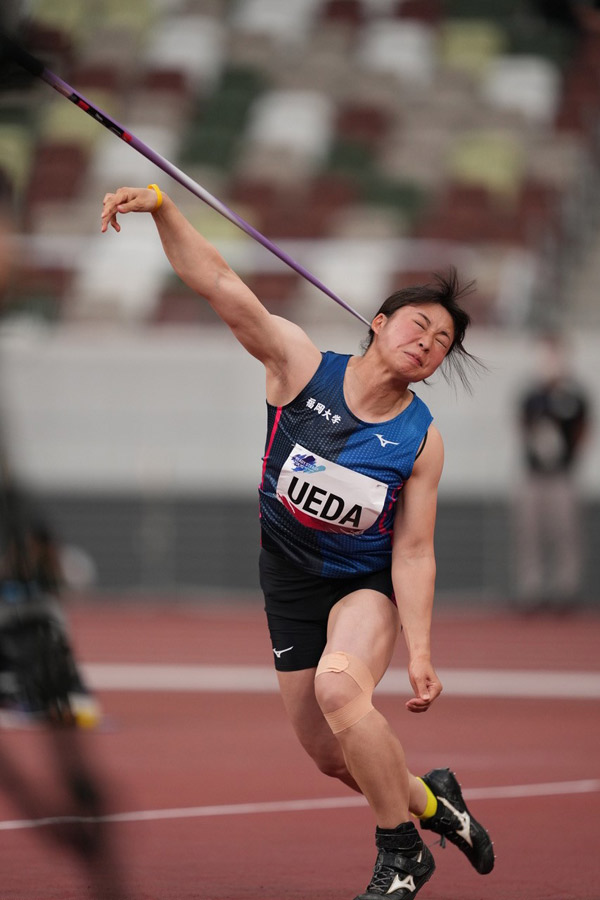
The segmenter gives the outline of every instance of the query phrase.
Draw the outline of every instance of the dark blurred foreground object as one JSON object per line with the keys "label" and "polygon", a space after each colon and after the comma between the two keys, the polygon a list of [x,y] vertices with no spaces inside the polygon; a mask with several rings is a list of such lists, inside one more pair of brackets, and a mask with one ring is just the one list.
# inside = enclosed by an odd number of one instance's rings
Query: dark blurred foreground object
{"label": "dark blurred foreground object", "polygon": [[22,496],[12,481],[7,469],[6,459],[2,459],[1,505],[3,552],[0,562],[0,711],[36,721],[62,726],[94,727],[100,722],[100,708],[84,681],[76,662],[60,600],[63,578],[58,544],[51,531],[44,523],[30,519]]}
{"label": "dark blurred foreground object", "polygon": [[[125,887],[120,855],[114,845],[112,827],[108,820],[108,793],[92,755],[95,733],[88,727],[99,722],[99,708],[79,674],[61,605],[63,578],[59,547],[52,531],[32,513],[12,471],[3,432],[4,419],[0,404],[0,717],[12,717],[11,724],[35,724],[37,728],[12,735],[10,740],[0,741],[0,786],[19,814],[40,825],[40,834],[63,851],[71,852],[83,870],[87,889],[76,896],[90,896],[97,900],[132,900]],[[12,255],[10,239],[15,227],[14,194],[10,180],[0,172],[0,308],[11,273]],[[41,749],[39,777],[33,779],[21,762],[19,748]]]}
{"label": "dark blurred foreground object", "polygon": [[43,592],[38,583],[3,577],[0,581],[0,709],[22,719],[62,726],[91,728],[99,724],[101,716],[99,706],[80,674],[71,646],[62,612],[55,597]]}
{"label": "dark blurred foreground object", "polygon": [[40,823],[40,834],[60,850],[71,853],[82,868],[86,885],[77,896],[103,900],[133,900],[133,896],[126,888],[121,858],[107,819],[106,788],[99,777],[97,767],[91,763],[91,749],[87,743],[92,736],[77,729],[54,727],[44,730],[43,764],[51,776],[51,782],[46,778],[32,780],[24,771],[15,752],[11,752],[0,742],[0,787],[12,802],[19,814],[31,821]]}

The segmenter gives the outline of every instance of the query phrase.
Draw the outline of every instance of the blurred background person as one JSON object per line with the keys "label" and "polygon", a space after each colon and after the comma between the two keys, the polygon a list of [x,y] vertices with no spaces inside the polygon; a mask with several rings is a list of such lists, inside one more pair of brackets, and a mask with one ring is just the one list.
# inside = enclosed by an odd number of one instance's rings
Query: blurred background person
{"label": "blurred background person", "polygon": [[519,609],[526,611],[549,609],[565,611],[573,609],[582,602],[583,565],[582,518],[581,501],[575,476],[577,467],[589,428],[590,404],[587,392],[572,373],[569,358],[570,350],[561,334],[547,334],[541,338],[539,345],[539,375],[519,400],[519,425],[522,451],[523,475],[515,499],[515,537],[516,599]]}

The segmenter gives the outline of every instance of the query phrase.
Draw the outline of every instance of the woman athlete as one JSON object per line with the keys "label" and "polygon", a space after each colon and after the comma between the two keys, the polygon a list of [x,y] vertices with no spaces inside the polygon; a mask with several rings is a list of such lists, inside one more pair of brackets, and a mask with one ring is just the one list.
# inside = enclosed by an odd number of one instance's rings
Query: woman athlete
{"label": "woman athlete", "polygon": [[429,377],[445,362],[459,365],[472,358],[462,345],[469,318],[458,302],[463,295],[454,272],[432,284],[405,289],[389,296],[372,320],[367,349],[361,357],[321,352],[300,327],[271,313],[156,185],[145,188],[120,188],[104,197],[101,228],[119,230],[118,213],[151,212],[167,258],[180,278],[211,305],[246,350],[265,365],[268,429],[260,490],[261,530],[260,576],[282,698],[298,739],[320,769],[365,795],[375,817],[377,857],[372,880],[357,900],[411,900],[434,873],[434,859],[411,818],[455,844],[482,875],[494,865],[493,847],[486,831],[469,813],[454,775],[447,769],[436,769],[419,779],[408,771],[401,743],[382,714],[372,705],[372,692],[389,665],[400,628],[408,651],[408,671],[414,695],[405,705],[411,713],[425,713],[443,689],[431,662],[430,633],[436,569],[433,542],[438,486],[443,464],[443,443],[428,408],[408,387]]}

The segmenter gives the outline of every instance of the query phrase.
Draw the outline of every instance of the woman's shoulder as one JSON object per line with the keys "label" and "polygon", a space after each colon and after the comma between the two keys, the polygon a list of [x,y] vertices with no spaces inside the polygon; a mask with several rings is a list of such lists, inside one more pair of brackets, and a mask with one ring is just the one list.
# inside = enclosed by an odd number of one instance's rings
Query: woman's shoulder
{"label": "woman's shoulder", "polygon": [[345,370],[346,367],[349,361],[352,357],[352,354],[344,354],[334,351],[326,350],[321,352],[323,364],[324,366],[335,367]]}
{"label": "woman's shoulder", "polygon": [[406,411],[419,418],[431,422],[433,421],[433,415],[428,405],[412,390],[413,397],[411,402],[406,409]]}
{"label": "woman's shoulder", "polygon": [[413,474],[424,476],[427,475],[433,476],[436,483],[440,479],[444,461],[444,446],[442,437],[440,432],[435,425],[431,424],[428,429],[421,449],[417,455],[413,471]]}

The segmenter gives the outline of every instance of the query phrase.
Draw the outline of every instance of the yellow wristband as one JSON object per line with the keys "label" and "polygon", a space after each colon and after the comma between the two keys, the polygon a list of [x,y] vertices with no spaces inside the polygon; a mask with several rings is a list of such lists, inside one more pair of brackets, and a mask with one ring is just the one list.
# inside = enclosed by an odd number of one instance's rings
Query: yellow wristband
{"label": "yellow wristband", "polygon": [[147,184],[147,188],[155,191],[157,198],[157,202],[155,207],[153,211],[157,211],[161,206],[163,202],[163,198],[162,193],[160,189],[157,184],[153,183],[148,185]]}

